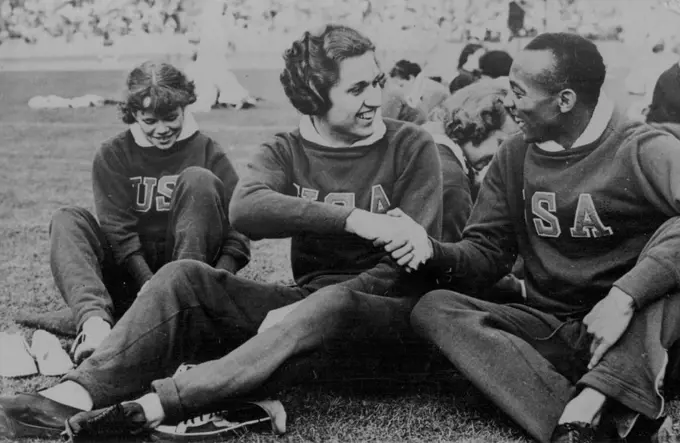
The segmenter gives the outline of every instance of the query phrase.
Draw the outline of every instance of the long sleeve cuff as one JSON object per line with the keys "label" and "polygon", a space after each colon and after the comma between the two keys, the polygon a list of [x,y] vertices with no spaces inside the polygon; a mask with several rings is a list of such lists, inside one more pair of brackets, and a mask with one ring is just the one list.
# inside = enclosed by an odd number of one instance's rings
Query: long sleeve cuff
{"label": "long sleeve cuff", "polygon": [[152,390],[158,395],[165,414],[165,420],[169,422],[174,422],[186,419],[176,385],[172,378],[166,378],[153,381],[152,384]]}
{"label": "long sleeve cuff", "polygon": [[152,272],[143,256],[140,254],[132,254],[126,261],[126,265],[127,269],[139,286],[141,288],[145,282],[149,280],[153,276],[153,272]]}
{"label": "long sleeve cuff", "polygon": [[614,285],[633,298],[637,309],[641,308],[653,301],[671,292],[677,284],[674,272],[662,263],[651,257],[647,256],[638,263],[635,267],[614,283]]}

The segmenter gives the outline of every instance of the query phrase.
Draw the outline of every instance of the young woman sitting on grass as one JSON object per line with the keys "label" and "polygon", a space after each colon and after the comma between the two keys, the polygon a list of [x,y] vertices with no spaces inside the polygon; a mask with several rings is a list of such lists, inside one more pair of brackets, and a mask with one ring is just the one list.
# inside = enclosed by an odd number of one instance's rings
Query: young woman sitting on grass
{"label": "young woman sitting on grass", "polygon": [[235,273],[249,262],[249,240],[230,226],[228,219],[228,206],[238,178],[233,166],[217,142],[201,133],[193,116],[184,109],[196,101],[194,84],[179,70],[170,64],[146,62],[131,71],[128,76],[126,96],[121,107],[123,122],[129,125],[128,129],[104,142],[95,156],[92,173],[96,217],[86,209],[77,206],[61,208],[53,215],[50,226],[50,265],[57,287],[71,309],[78,334],[71,353],[77,363],[89,356],[110,332],[113,324],[134,301],[143,285],[166,263],[180,259],[196,259]]}

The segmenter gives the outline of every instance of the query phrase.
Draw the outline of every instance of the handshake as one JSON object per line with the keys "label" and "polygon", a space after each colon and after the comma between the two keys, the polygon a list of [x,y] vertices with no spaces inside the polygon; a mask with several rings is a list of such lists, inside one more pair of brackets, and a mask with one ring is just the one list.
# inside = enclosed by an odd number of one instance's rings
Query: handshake
{"label": "handshake", "polygon": [[433,253],[432,245],[425,229],[397,207],[384,214],[377,214],[356,208],[347,218],[345,226],[346,231],[373,242],[375,246],[382,246],[400,266],[405,267],[407,272],[415,271],[431,257]]}

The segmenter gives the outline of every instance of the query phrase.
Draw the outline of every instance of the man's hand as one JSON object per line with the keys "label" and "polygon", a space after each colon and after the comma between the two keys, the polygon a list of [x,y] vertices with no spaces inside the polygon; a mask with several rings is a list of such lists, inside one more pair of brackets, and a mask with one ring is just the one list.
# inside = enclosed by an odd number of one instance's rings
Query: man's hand
{"label": "man's hand", "polygon": [[259,327],[257,332],[260,333],[267,329],[272,327],[279,323],[284,319],[286,315],[295,309],[302,301],[302,300],[283,307],[269,311],[263,321]]}
{"label": "man's hand", "polygon": [[616,287],[613,287],[607,296],[595,305],[593,309],[584,318],[583,323],[587,326],[587,330],[593,337],[590,348],[592,357],[587,368],[591,369],[596,366],[604,355],[620,338],[627,328],[634,314],[634,301],[632,297]]}
{"label": "man's hand", "polygon": [[396,208],[387,212],[390,217],[400,220],[399,221],[403,226],[401,233],[403,235],[393,238],[387,242],[376,241],[375,244],[380,245],[384,245],[385,249],[400,266],[406,266],[407,271],[417,270],[420,265],[423,264],[432,257],[433,249],[428,235],[424,228],[416,222],[399,208]]}

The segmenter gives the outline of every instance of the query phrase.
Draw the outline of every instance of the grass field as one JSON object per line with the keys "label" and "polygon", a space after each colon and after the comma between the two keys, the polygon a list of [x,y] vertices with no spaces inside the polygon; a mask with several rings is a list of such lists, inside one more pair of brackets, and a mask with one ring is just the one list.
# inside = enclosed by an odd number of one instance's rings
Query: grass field
{"label": "grass field", "polygon": [[[0,267],[0,331],[22,331],[28,339],[31,332],[13,323],[13,316],[19,310],[42,312],[59,308],[64,305],[52,282],[48,260],[48,225],[52,212],[61,206],[77,204],[92,209],[90,178],[91,161],[101,141],[124,129],[114,108],[32,111],[25,105],[31,96],[53,94],[69,97],[90,93],[117,97],[123,82],[124,72],[108,71],[72,72],[0,72]],[[281,438],[252,434],[238,438],[244,442],[274,441],[427,442],[527,442],[521,431],[484,400],[474,388],[451,371],[435,378],[424,377],[415,382],[404,376],[392,377],[388,374],[369,374],[361,380],[343,382],[341,373],[332,381],[319,382],[286,390],[280,397],[289,414],[289,433]],[[261,141],[276,132],[294,127],[298,118],[282,94],[276,72],[268,70],[237,71],[238,76],[247,88],[264,99],[256,109],[238,111],[222,110],[197,117],[202,129],[220,142],[238,168],[242,168],[252,149]],[[291,279],[287,241],[261,241],[253,244],[253,261],[241,274],[257,280],[288,283]],[[54,385],[56,379],[38,376],[21,380],[0,379],[0,395]]]}

